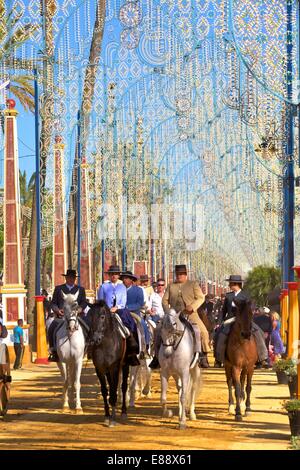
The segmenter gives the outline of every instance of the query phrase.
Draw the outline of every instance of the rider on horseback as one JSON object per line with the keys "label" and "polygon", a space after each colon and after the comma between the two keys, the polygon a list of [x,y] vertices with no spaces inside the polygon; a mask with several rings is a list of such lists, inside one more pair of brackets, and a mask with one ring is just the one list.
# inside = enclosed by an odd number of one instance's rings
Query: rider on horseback
{"label": "rider on horseback", "polygon": [[137,327],[140,334],[141,341],[140,354],[141,358],[145,357],[149,348],[150,340],[150,334],[146,323],[144,319],[141,314],[143,308],[145,303],[144,298],[144,293],[142,288],[134,284],[135,281],[137,281],[137,277],[133,273],[129,271],[125,271],[120,276],[127,290],[127,298],[126,307],[130,312],[133,317],[137,322]]}
{"label": "rider on horseback", "polygon": [[138,349],[137,341],[134,337],[136,330],[135,324],[133,319],[126,308],[127,300],[127,293],[125,285],[120,280],[121,271],[118,265],[112,265],[106,273],[109,275],[110,280],[102,284],[99,289],[97,296],[98,300],[104,300],[109,308],[111,313],[118,314],[124,325],[130,330],[130,336],[126,335],[125,329],[124,331],[126,337],[127,364],[135,366],[140,364],[136,356]]}
{"label": "rider on horseback", "polygon": [[[200,365],[205,368],[209,367],[207,359],[207,354],[210,349],[208,333],[203,323],[198,316],[197,310],[204,301],[204,296],[197,281],[189,281],[187,278],[187,270],[185,265],[175,265],[176,280],[173,284],[169,284],[163,297],[162,305],[165,312],[166,313],[170,312],[170,308],[187,315],[194,332],[195,342],[195,353],[198,352],[200,356]],[[153,369],[159,368],[158,353],[161,341],[159,329],[157,327],[155,343],[156,354],[149,366]]]}
{"label": "rider on horseback", "polygon": [[[231,291],[226,294],[222,310],[218,322],[220,326],[216,329],[214,337],[214,345],[215,367],[221,367],[225,359],[225,353],[228,335],[235,320],[236,308],[234,301],[235,299],[242,300],[249,300],[248,295],[242,290],[243,278],[239,275],[232,275],[225,281],[228,281]],[[262,364],[268,358],[268,354],[262,330],[252,321],[252,333],[255,338],[259,360]]]}
{"label": "rider on horseback", "polygon": [[[52,322],[49,327],[48,332],[49,347],[50,353],[48,360],[54,362],[59,362],[59,358],[56,349],[56,332],[63,323],[64,312],[63,308],[64,304],[64,298],[63,294],[71,294],[75,295],[79,290],[77,301],[78,305],[82,310],[85,316],[90,308],[88,305],[84,288],[75,284],[76,276],[77,278],[76,270],[68,269],[66,274],[62,274],[66,279],[66,283],[55,287],[51,304],[51,308],[57,317]],[[78,318],[79,321],[83,329],[85,335],[87,338],[89,327],[83,318]]]}

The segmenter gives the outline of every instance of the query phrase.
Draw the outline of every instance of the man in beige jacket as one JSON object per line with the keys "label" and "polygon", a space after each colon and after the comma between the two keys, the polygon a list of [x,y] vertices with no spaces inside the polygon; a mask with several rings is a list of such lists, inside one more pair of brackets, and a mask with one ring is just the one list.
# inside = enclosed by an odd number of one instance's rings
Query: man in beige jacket
{"label": "man in beige jacket", "polygon": [[[200,365],[205,368],[209,367],[207,355],[210,349],[209,342],[209,336],[206,328],[204,324],[197,313],[197,309],[201,306],[205,299],[205,297],[197,281],[188,281],[187,270],[185,265],[175,265],[176,282],[168,285],[162,301],[163,308],[165,313],[169,312],[171,308],[178,312],[182,312],[188,315],[191,323],[195,331],[196,339],[200,330],[202,351]],[[151,368],[157,368],[159,364],[156,356],[150,365]]]}

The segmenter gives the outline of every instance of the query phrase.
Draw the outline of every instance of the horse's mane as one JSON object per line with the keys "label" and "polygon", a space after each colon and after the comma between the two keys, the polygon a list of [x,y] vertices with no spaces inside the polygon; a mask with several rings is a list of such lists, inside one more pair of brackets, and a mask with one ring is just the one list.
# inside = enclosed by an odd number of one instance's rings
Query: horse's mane
{"label": "horse's mane", "polygon": [[117,321],[113,314],[111,314],[110,310],[107,304],[104,300],[99,300],[92,304],[88,304],[91,308],[91,312],[102,313],[103,309],[105,311],[106,317],[106,322],[108,326],[112,329],[114,329],[118,326]]}

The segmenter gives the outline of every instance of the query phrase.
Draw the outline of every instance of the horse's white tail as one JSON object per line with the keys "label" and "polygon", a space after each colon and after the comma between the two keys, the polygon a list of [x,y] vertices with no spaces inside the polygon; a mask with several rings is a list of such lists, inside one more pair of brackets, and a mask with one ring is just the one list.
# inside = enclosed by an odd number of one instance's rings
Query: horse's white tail
{"label": "horse's white tail", "polygon": [[193,400],[193,402],[195,402],[202,388],[203,383],[202,376],[200,368],[199,368],[197,364],[193,369],[190,370],[190,378],[189,380],[188,387],[186,395],[186,406],[187,410],[191,405]]}

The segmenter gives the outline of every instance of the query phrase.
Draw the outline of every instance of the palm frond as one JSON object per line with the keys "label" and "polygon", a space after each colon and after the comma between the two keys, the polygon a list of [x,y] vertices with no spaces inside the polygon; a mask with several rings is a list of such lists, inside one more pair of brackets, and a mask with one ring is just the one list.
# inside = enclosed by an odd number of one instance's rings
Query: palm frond
{"label": "palm frond", "polygon": [[26,92],[23,87],[12,85],[10,86],[10,91],[14,96],[18,98],[25,110],[28,110],[34,113],[35,106],[33,97]]}
{"label": "palm frond", "polygon": [[21,75],[17,76],[11,76],[10,79],[13,87],[15,83],[16,84],[22,87],[26,93],[34,97],[34,88],[32,84],[32,77],[24,75]]}

